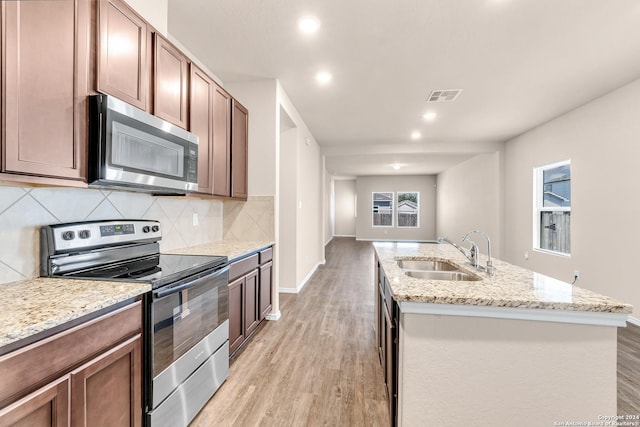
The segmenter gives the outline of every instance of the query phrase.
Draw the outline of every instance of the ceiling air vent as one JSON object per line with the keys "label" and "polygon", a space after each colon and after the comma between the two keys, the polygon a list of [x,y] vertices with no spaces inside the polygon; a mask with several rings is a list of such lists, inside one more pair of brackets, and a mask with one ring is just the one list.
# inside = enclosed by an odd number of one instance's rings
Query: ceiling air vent
{"label": "ceiling air vent", "polygon": [[462,89],[448,89],[444,90],[435,90],[430,93],[427,99],[427,102],[435,102],[454,101],[457,97],[462,91]]}

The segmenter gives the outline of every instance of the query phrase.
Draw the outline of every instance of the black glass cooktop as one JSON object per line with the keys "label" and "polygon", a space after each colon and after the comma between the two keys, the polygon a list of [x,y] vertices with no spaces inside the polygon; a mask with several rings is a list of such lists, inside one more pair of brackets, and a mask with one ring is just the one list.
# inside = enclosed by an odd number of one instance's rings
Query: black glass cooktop
{"label": "black glass cooktop", "polygon": [[78,278],[108,280],[151,282],[154,289],[206,270],[218,268],[227,263],[227,257],[221,256],[213,256],[166,254],[159,254],[140,258],[67,273],[63,276]]}

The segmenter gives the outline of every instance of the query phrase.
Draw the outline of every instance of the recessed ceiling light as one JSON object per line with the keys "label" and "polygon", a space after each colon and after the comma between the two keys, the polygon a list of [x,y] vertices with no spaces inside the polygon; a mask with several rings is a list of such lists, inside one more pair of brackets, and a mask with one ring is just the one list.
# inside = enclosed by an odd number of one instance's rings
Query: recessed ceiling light
{"label": "recessed ceiling light", "polygon": [[317,32],[320,26],[320,21],[316,17],[312,16],[304,16],[298,20],[298,27],[300,31],[307,34],[311,34]]}
{"label": "recessed ceiling light", "polygon": [[437,117],[437,113],[433,111],[427,111],[423,116],[423,118],[427,121],[433,121]]}
{"label": "recessed ceiling light", "polygon": [[412,140],[416,140],[420,139],[422,135],[421,134],[419,131],[415,131],[411,133],[411,138]]}
{"label": "recessed ceiling light", "polygon": [[323,71],[316,73],[316,80],[321,84],[325,84],[329,83],[332,79],[332,75],[329,72]]}
{"label": "recessed ceiling light", "polygon": [[394,170],[398,170],[403,166],[405,165],[401,164],[399,164],[395,163],[390,165]]}

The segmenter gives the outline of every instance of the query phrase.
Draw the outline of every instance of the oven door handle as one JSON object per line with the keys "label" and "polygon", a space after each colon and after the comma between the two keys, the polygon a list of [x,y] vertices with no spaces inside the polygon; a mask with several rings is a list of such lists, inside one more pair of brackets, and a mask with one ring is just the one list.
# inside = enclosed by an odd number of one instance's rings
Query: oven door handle
{"label": "oven door handle", "polygon": [[210,275],[204,276],[194,280],[174,287],[165,287],[154,291],[154,298],[161,298],[184,290],[198,285],[204,277],[210,278],[217,277],[226,274],[229,270],[229,266],[225,266],[225,267],[216,271]]}

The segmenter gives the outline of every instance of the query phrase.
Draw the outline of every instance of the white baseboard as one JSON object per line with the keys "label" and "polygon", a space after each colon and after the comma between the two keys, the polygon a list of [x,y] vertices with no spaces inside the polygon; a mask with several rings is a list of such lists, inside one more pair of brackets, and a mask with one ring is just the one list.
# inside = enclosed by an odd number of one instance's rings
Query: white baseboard
{"label": "white baseboard", "polygon": [[267,318],[265,319],[272,321],[276,321],[280,319],[281,317],[281,313],[278,309],[278,311],[274,313],[270,313],[264,317]]}
{"label": "white baseboard", "polygon": [[327,245],[333,240],[333,236],[331,236],[325,243],[324,245],[326,246]]}
{"label": "white baseboard", "polygon": [[357,236],[355,235],[335,235],[332,237],[345,237],[354,238]]}
{"label": "white baseboard", "polygon": [[327,261],[323,259],[323,260],[315,264],[315,265],[310,271],[296,288],[279,288],[277,292],[284,293],[298,294],[310,279],[320,265],[324,265]]}
{"label": "white baseboard", "polygon": [[640,326],[640,319],[636,318],[632,316],[629,316],[627,320],[628,322],[637,326]]}

